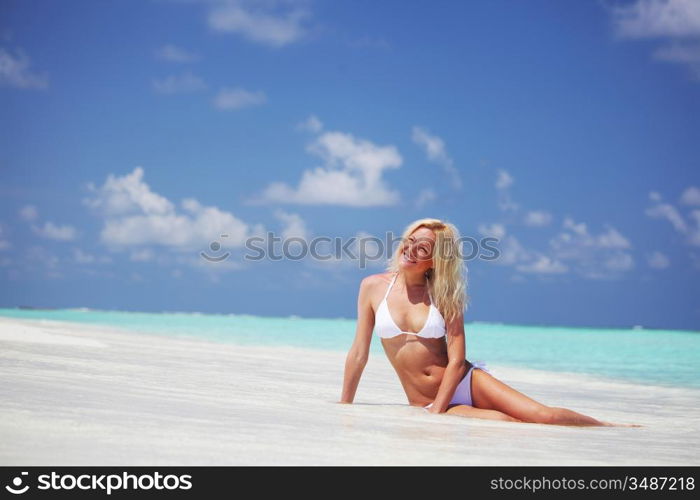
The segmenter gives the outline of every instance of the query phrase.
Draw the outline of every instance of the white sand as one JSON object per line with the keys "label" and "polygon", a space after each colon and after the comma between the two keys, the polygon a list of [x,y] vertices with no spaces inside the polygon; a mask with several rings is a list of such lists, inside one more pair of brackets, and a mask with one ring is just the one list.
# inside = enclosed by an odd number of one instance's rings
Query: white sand
{"label": "white sand", "polygon": [[46,321],[19,320],[0,317],[0,465],[153,465],[372,464],[587,465],[700,465],[700,391],[630,384],[571,374],[558,374],[490,365],[493,375],[546,404],[569,407],[604,420],[642,423],[644,428],[580,428],[497,422],[446,415],[432,415],[408,405],[397,378],[384,357],[371,356],[353,405],[335,404],[341,392],[344,353],[288,348],[259,348],[145,335],[92,326]]}

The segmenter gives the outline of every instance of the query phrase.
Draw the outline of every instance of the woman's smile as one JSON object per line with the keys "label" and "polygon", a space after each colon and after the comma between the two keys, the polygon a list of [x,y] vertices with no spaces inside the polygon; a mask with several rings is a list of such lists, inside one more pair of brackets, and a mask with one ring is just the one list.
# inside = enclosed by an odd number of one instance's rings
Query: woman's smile
{"label": "woman's smile", "polygon": [[412,260],[409,256],[407,251],[404,251],[402,255],[403,255],[403,261],[409,264],[416,264],[417,262],[416,260]]}

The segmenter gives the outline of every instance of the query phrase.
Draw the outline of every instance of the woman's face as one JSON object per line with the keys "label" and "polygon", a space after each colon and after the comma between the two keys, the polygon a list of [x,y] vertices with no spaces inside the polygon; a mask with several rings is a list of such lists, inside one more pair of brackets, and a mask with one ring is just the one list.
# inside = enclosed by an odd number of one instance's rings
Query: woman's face
{"label": "woman's face", "polygon": [[436,237],[434,233],[431,229],[424,227],[420,227],[413,232],[402,242],[402,253],[399,259],[399,266],[404,269],[413,272],[419,272],[423,273],[433,267],[433,251]]}

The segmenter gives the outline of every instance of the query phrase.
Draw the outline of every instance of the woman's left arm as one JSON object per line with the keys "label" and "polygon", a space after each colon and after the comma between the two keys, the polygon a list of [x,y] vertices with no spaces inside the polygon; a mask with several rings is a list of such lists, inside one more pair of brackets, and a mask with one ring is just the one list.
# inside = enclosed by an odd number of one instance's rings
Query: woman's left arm
{"label": "woman's left arm", "polygon": [[447,338],[448,363],[444,372],[442,380],[436,397],[428,411],[432,413],[441,413],[445,412],[455,392],[457,386],[462,379],[466,371],[465,356],[465,338],[463,313],[461,313],[455,318],[446,324]]}

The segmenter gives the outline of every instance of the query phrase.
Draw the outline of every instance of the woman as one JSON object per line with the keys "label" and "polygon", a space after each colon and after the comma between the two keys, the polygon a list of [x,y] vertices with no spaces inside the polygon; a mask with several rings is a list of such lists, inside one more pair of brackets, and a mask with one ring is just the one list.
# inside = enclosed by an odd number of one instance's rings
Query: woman
{"label": "woman", "polygon": [[546,406],[526,396],[501,382],[479,367],[473,365],[465,359],[464,311],[466,298],[463,261],[459,251],[459,233],[452,224],[435,219],[421,219],[410,224],[403,234],[401,243],[389,263],[388,272],[369,276],[362,280],[358,296],[358,319],[355,339],[346,359],[341,403],[352,403],[363,370],[367,361],[373,329],[381,339],[386,355],[397,373],[410,405],[424,407],[429,413],[445,413],[463,416],[507,421],[586,426],[614,426],[568,409]]}

